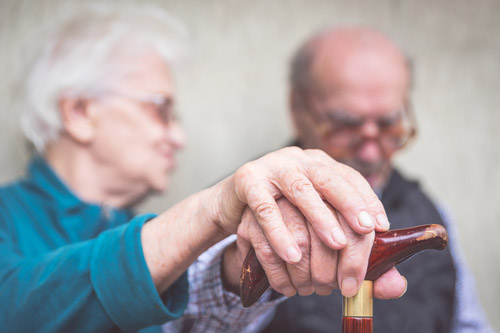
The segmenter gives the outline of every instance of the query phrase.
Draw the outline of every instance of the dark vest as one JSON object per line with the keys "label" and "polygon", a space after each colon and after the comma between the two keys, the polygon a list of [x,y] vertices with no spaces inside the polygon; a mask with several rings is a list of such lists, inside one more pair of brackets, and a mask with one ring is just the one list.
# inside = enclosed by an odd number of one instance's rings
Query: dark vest
{"label": "dark vest", "polygon": [[[452,318],[454,311],[455,284],[456,274],[449,247],[442,251],[425,251],[413,257],[397,266],[398,270],[408,281],[408,290],[402,298],[395,300],[374,300],[374,333],[407,333],[411,332],[420,333],[441,333],[450,331]],[[330,296],[320,296],[316,295],[292,297],[279,305],[275,316],[264,332],[341,332],[342,297],[337,289]],[[390,221],[392,229],[404,228],[423,224],[444,224],[436,208],[430,200],[422,191],[417,183],[404,179],[397,171],[393,171],[388,185],[382,194],[382,200]]]}

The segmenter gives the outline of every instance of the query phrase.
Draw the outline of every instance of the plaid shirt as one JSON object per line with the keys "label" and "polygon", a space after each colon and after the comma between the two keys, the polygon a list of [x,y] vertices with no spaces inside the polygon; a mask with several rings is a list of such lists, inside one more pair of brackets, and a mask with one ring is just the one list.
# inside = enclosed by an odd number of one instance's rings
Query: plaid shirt
{"label": "plaid shirt", "polygon": [[273,313],[274,307],[286,297],[270,300],[272,293],[268,290],[258,302],[249,308],[243,308],[239,296],[225,290],[222,285],[221,272],[221,264],[223,249],[237,238],[233,235],[220,242],[201,255],[190,267],[188,271],[189,285],[189,302],[183,316],[179,319],[163,325],[163,332],[255,332],[264,325]]}

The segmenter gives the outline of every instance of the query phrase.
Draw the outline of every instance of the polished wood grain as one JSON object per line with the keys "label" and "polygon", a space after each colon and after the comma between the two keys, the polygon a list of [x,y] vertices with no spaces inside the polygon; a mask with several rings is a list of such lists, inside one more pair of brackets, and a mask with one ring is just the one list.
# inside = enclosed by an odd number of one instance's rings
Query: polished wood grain
{"label": "polished wood grain", "polygon": [[[342,332],[345,333],[353,332],[360,333],[373,333],[373,318],[369,317],[368,318],[356,317],[342,317]],[[333,327],[331,331],[334,331]]]}
{"label": "polished wood grain", "polygon": [[432,224],[434,225],[425,225],[409,228],[389,231],[381,233],[377,233],[374,242],[370,256],[366,277],[365,279],[373,281],[375,280],[386,271],[416,254],[424,250],[433,249],[442,250],[447,246],[448,238],[446,230],[442,225]]}

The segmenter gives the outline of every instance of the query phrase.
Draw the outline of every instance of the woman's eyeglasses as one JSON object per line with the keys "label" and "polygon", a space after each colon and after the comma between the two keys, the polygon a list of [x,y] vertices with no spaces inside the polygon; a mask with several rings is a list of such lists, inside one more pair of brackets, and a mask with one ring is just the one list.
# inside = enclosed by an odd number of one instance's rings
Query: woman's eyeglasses
{"label": "woman's eyeglasses", "polygon": [[165,124],[170,124],[172,121],[177,119],[174,109],[174,102],[172,97],[163,94],[147,92],[137,91],[124,91],[114,90],[108,93],[128,99],[140,104],[147,109],[151,110],[160,121]]}

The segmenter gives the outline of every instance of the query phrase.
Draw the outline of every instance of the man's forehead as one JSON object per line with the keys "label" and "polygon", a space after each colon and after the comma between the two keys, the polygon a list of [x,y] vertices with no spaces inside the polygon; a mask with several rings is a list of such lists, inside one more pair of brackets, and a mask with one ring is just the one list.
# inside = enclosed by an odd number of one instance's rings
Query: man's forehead
{"label": "man's forehead", "polygon": [[349,57],[328,57],[318,58],[314,65],[313,71],[314,91],[321,98],[328,98],[344,96],[360,98],[381,99],[402,99],[407,97],[410,86],[410,81],[408,69],[405,63],[398,59],[388,57],[384,59],[383,54],[372,53],[354,53]]}
{"label": "man's forehead", "polygon": [[401,86],[408,89],[410,80],[410,75],[406,58],[396,45],[379,33],[370,30],[369,29],[345,29],[333,30],[319,37],[308,46],[312,55],[311,74],[316,90],[327,90],[322,93],[329,93],[332,89],[337,90],[348,88],[376,89],[378,87],[388,87],[392,86],[396,89]]}

